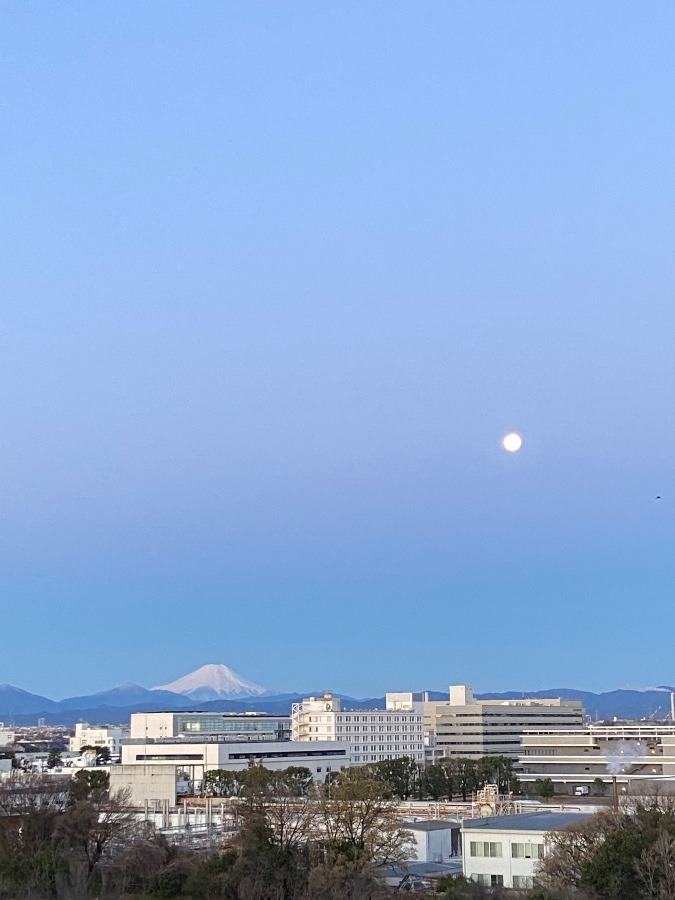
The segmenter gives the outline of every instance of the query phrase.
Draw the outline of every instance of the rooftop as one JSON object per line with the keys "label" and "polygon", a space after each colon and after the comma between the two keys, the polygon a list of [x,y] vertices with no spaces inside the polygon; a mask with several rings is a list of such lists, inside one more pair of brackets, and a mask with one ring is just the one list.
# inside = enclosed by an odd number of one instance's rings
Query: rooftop
{"label": "rooftop", "polygon": [[494,831],[509,831],[546,832],[560,830],[570,825],[581,823],[591,817],[594,813],[582,813],[539,811],[537,812],[469,819],[465,819],[462,826],[463,830],[472,830],[484,829]]}
{"label": "rooftop", "polygon": [[457,820],[421,820],[419,821],[405,821],[403,828],[408,830],[423,831],[427,832],[439,830],[446,830],[460,827],[460,822]]}

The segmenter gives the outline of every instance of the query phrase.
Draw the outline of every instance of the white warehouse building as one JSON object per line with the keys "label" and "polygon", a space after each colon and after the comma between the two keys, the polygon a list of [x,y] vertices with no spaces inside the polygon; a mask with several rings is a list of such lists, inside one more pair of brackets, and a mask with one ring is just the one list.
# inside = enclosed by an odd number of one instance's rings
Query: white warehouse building
{"label": "white warehouse building", "polygon": [[336,698],[329,692],[320,697],[310,697],[292,706],[292,740],[300,742],[318,742],[337,741],[344,742],[350,749],[351,763],[356,765],[403,757],[407,756],[421,763],[424,759],[423,713],[415,709],[394,708],[388,698],[400,695],[387,695],[387,710],[343,710],[340,699]]}
{"label": "white warehouse building", "polygon": [[153,739],[129,739],[123,743],[121,763],[125,767],[139,766],[139,771],[147,771],[149,766],[174,766],[178,772],[184,773],[197,791],[205,773],[210,770],[221,769],[232,771],[243,771],[253,764],[260,765],[272,770],[281,770],[292,766],[305,767],[310,770],[316,783],[324,782],[328,773],[340,771],[351,764],[349,747],[345,742],[324,741],[308,746],[305,742],[283,741],[227,741],[215,736],[209,738]]}
{"label": "white warehouse building", "polygon": [[532,888],[541,862],[549,851],[547,834],[584,821],[590,817],[591,813],[537,812],[472,819],[465,819],[462,824],[463,872],[465,877],[486,887],[500,887],[524,890]]}

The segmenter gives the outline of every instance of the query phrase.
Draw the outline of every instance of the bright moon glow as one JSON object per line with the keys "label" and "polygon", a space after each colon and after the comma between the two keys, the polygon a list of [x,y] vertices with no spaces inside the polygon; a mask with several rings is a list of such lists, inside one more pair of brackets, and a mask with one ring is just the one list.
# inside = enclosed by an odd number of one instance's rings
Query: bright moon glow
{"label": "bright moon glow", "polygon": [[516,433],[513,432],[506,435],[502,440],[502,444],[505,449],[510,452],[515,452],[519,450],[522,444],[522,438]]}

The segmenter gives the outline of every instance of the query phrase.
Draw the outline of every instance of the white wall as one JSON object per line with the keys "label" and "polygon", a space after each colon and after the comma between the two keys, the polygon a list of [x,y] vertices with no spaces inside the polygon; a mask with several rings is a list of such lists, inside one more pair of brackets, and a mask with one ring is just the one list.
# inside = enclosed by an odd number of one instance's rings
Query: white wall
{"label": "white wall", "polygon": [[[524,831],[505,832],[480,828],[462,830],[463,870],[465,877],[472,878],[477,874],[502,875],[504,887],[513,888],[513,875],[534,877],[541,861],[535,854],[534,858],[513,858],[511,846],[514,843],[523,844],[528,843],[535,845],[544,844],[544,832]],[[490,842],[501,844],[501,857],[471,856],[471,842]]]}
{"label": "white wall", "polygon": [[423,862],[445,862],[451,859],[452,849],[452,828],[427,831],[411,828],[410,832],[415,842],[417,860]]}

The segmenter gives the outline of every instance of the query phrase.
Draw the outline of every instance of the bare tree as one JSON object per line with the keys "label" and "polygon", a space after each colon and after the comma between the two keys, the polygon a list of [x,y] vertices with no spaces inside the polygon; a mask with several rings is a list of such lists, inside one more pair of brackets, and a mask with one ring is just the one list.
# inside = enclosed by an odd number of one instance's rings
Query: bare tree
{"label": "bare tree", "polygon": [[108,792],[103,790],[93,791],[88,799],[80,801],[70,807],[59,823],[59,833],[65,842],[86,865],[90,876],[106,852],[110,853],[115,849],[120,850],[131,839],[136,820],[128,805],[129,796],[127,791]]}
{"label": "bare tree", "polygon": [[651,900],[675,900],[675,838],[662,828],[657,838],[649,847],[644,850],[637,864],[638,873],[645,889],[645,896]]}
{"label": "bare tree", "polygon": [[618,827],[619,816],[613,812],[602,813],[587,820],[547,835],[549,851],[539,870],[538,882],[554,890],[560,890],[572,888],[580,889],[585,866],[597,851],[611,829]]}
{"label": "bare tree", "polygon": [[329,850],[365,866],[409,859],[412,855],[412,839],[410,833],[405,830],[397,812],[396,802],[381,797],[381,783],[367,772],[354,768],[343,773],[338,784],[332,788],[330,798],[325,792],[320,801],[321,826],[326,837]]}

